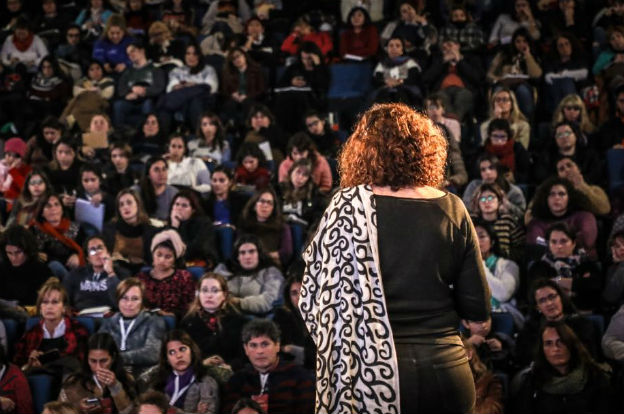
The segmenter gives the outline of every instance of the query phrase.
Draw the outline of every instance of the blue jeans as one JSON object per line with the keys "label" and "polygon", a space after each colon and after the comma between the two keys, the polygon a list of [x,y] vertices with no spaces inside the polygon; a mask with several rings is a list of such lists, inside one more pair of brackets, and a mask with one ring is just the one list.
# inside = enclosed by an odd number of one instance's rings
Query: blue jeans
{"label": "blue jeans", "polygon": [[49,262],[48,261],[48,266],[52,272],[55,277],[62,281],[67,277],[69,276],[69,272],[65,266],[58,261],[54,260]]}
{"label": "blue jeans", "polygon": [[534,109],[534,104],[533,89],[531,85],[527,83],[521,83],[516,86],[514,90],[518,104],[519,108],[527,118],[531,121]]}
{"label": "blue jeans", "polygon": [[138,126],[142,121],[145,115],[153,111],[153,103],[151,99],[146,99],[139,101],[129,101],[125,99],[118,99],[113,104],[113,122],[116,127],[127,125],[128,126]]}

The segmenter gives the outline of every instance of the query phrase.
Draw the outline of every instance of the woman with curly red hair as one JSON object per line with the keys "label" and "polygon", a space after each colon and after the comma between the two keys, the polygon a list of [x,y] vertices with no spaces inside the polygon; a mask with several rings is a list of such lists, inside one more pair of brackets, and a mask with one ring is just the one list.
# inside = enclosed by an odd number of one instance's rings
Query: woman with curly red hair
{"label": "woman with curly red hair", "polygon": [[333,412],[338,407],[355,412],[470,412],[475,402],[475,389],[468,361],[458,333],[458,318],[482,321],[489,317],[489,292],[474,228],[461,199],[438,189],[443,183],[448,144],[442,133],[429,118],[402,104],[373,105],[360,119],[340,156],[341,189],[335,194],[303,256],[306,264],[299,307],[317,348],[317,385],[316,412]]}

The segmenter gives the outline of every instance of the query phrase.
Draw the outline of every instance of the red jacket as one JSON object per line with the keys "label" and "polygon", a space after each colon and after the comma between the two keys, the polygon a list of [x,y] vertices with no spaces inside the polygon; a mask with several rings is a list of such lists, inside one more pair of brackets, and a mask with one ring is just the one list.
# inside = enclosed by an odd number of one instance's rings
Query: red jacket
{"label": "red jacket", "polygon": [[18,366],[12,364],[8,364],[7,368],[0,380],[0,396],[11,399],[15,404],[15,409],[8,413],[31,414],[35,413],[32,400],[31,391],[27,379]]}
{"label": "red jacket", "polygon": [[282,42],[281,50],[292,55],[296,55],[298,52],[301,44],[308,41],[315,42],[325,57],[333,48],[333,44],[331,38],[327,32],[313,32],[303,37],[300,37],[294,33],[292,33]]}
{"label": "red jacket", "polygon": [[[65,317],[66,330],[64,337],[67,344],[66,348],[60,351],[61,356],[73,356],[83,361],[86,347],[86,343],[89,336],[87,329],[76,320]],[[41,319],[38,324],[31,329],[22,336],[16,345],[15,350],[15,354],[13,358],[13,362],[20,367],[26,363],[31,352],[39,348],[44,337],[43,328],[43,319]]]}

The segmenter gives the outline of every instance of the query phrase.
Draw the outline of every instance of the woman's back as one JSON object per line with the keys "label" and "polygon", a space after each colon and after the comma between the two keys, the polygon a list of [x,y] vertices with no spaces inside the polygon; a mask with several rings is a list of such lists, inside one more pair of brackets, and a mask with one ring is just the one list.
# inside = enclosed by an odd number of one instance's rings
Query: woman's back
{"label": "woman's back", "polygon": [[472,320],[484,320],[488,316],[482,312],[488,307],[482,302],[487,299],[480,293],[487,289],[476,240],[470,219],[460,199],[450,193],[438,198],[424,199],[413,199],[376,195],[380,266],[388,311],[396,342],[411,342],[416,337],[433,334],[456,334],[460,318]]}

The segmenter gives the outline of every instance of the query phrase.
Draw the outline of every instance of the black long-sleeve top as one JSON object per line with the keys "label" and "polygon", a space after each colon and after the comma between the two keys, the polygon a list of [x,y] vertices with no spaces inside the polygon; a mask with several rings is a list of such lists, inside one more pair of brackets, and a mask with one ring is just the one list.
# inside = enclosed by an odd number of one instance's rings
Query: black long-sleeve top
{"label": "black long-sleeve top", "polygon": [[380,269],[388,312],[395,342],[408,342],[419,341],[457,334],[460,318],[476,321],[487,320],[490,309],[490,294],[474,228],[461,199],[451,194],[435,199],[411,199],[383,196],[376,196]]}

